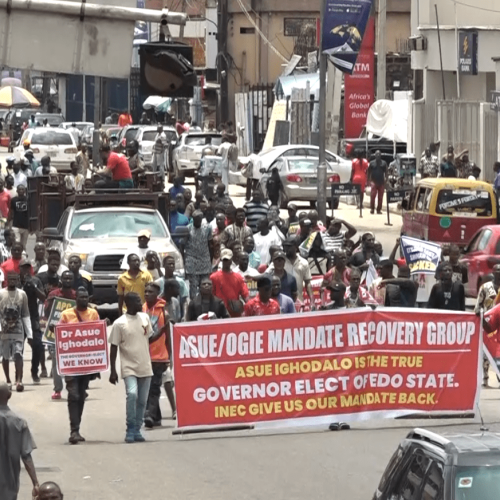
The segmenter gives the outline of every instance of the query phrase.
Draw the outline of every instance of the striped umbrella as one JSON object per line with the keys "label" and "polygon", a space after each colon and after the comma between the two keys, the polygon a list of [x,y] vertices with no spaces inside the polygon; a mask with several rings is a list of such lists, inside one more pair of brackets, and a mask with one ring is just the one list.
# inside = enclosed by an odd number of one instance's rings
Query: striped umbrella
{"label": "striped umbrella", "polygon": [[0,88],[0,107],[39,107],[40,105],[39,101],[28,91],[20,87],[10,86]]}

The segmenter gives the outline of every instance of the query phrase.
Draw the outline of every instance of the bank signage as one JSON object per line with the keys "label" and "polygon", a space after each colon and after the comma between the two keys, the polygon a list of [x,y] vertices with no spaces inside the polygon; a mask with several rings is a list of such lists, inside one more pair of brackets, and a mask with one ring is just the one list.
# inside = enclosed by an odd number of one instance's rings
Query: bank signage
{"label": "bank signage", "polygon": [[477,75],[478,73],[478,33],[475,31],[459,31],[458,44],[459,44],[458,51],[458,65],[460,74]]}

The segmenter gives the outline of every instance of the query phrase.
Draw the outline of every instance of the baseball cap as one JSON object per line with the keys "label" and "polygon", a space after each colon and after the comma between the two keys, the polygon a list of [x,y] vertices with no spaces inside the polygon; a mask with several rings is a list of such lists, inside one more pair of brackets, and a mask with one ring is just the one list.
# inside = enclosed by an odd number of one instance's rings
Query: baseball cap
{"label": "baseball cap", "polygon": [[10,156],[6,158],[6,162],[9,163],[15,163],[16,159],[14,156]]}
{"label": "baseball cap", "polygon": [[287,207],[288,210],[290,210],[290,209],[295,211],[296,213],[297,209],[297,205],[294,203],[289,203]]}
{"label": "baseball cap", "polygon": [[29,155],[34,156],[34,153],[32,149],[27,149],[24,154],[24,156],[28,156]]}
{"label": "baseball cap", "polygon": [[342,282],[335,281],[335,282],[329,284],[327,287],[329,290],[337,292],[343,292],[343,294],[346,290],[346,287],[344,283]]}
{"label": "baseball cap", "polygon": [[286,260],[286,256],[284,252],[280,251],[276,251],[273,256],[273,261],[279,258],[283,258],[281,259]]}
{"label": "baseball cap", "polygon": [[229,249],[223,249],[221,253],[221,260],[231,260],[233,257],[233,252]]}
{"label": "baseball cap", "polygon": [[149,240],[151,237],[151,231],[147,230],[148,229],[144,229],[139,231],[137,236],[138,238],[143,237],[147,237]]}
{"label": "baseball cap", "polygon": [[20,263],[20,267],[25,266],[27,265],[32,266],[32,265],[29,259],[25,258],[21,259]]}

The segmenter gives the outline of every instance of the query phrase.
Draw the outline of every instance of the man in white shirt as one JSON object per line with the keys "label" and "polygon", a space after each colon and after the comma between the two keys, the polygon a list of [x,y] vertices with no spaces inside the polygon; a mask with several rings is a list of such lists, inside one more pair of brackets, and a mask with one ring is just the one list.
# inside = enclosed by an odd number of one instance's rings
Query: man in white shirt
{"label": "man in white shirt", "polygon": [[14,180],[14,187],[16,190],[19,185],[23,185],[27,187],[28,183],[27,182],[27,177],[22,171],[21,167],[21,163],[20,161],[16,161],[13,165],[12,170],[13,170],[11,174]]}
{"label": "man in white shirt", "polygon": [[261,260],[261,264],[267,265],[270,261],[270,257],[269,250],[272,245],[276,245],[280,248],[282,247],[282,243],[281,239],[274,231],[270,231],[268,218],[261,218],[258,223],[257,227],[258,231],[254,236],[255,248],[256,252],[260,254]]}
{"label": "man in white shirt", "polygon": [[238,266],[233,271],[240,274],[245,278],[254,278],[261,275],[256,268],[249,267],[249,256],[247,252],[242,251],[239,255]]}
{"label": "man in white shirt", "polygon": [[131,253],[139,256],[142,268],[146,263],[146,255],[150,249],[148,246],[151,238],[151,232],[147,229],[143,229],[138,232],[138,245],[127,250],[121,265],[121,269],[128,269],[128,257]]}
{"label": "man in white shirt", "polygon": [[83,190],[85,180],[82,174],[79,173],[79,165],[74,161],[70,163],[71,173],[65,176],[64,181],[65,179],[66,190],[70,192],[82,192]]}
{"label": "man in white shirt", "polygon": [[[111,372],[109,380],[114,386],[118,381],[118,377],[116,369],[116,361],[119,348],[120,354],[121,376],[124,380],[126,391],[126,434],[125,443],[144,442],[145,440],[140,430],[142,426],[148,397],[151,378],[153,374],[149,348],[149,344],[159,339],[164,332],[164,328],[160,329],[154,334],[149,316],[142,312],[142,304],[140,296],[132,292],[125,295],[124,300],[128,311],[114,322],[109,340],[111,346],[110,353],[110,368]],[[168,312],[165,312],[165,324],[168,324]]]}
{"label": "man in white shirt", "polygon": [[53,174],[57,174],[57,170],[53,167],[50,164],[50,157],[46,155],[41,160],[41,166],[36,169],[35,173],[35,177],[46,176]]}
{"label": "man in white shirt", "polygon": [[79,145],[81,136],[81,131],[77,128],[75,123],[72,123],[71,127],[69,128],[68,129],[68,130],[73,137],[76,145],[77,146]]}

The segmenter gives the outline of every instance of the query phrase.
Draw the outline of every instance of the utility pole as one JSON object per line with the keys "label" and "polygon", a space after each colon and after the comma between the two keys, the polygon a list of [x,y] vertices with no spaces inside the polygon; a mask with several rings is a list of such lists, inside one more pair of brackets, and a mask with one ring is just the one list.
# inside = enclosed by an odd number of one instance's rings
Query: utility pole
{"label": "utility pole", "polygon": [[[181,42],[185,41],[184,40],[184,25],[182,25],[180,26],[179,37]],[[186,9],[186,0],[182,0],[181,12],[185,13]]]}
{"label": "utility pole", "polygon": [[227,57],[228,9],[228,0],[220,0],[217,2],[218,16],[217,22],[218,28],[218,37],[217,35],[218,46],[216,62],[218,73],[218,82],[220,86],[219,95],[219,103],[217,115],[218,124],[227,122],[229,118],[229,114],[228,109],[229,105],[228,98],[228,70]]}
{"label": "utility pole", "polygon": [[101,77],[95,76],[94,79],[94,124],[92,162],[95,167],[100,161],[100,156],[99,152],[100,146],[100,125],[101,115],[100,111],[101,99]]}
{"label": "utility pole", "polygon": [[378,0],[378,17],[377,50],[377,99],[386,99],[386,29],[387,7],[387,0]]}
{"label": "utility pole", "polygon": [[320,32],[321,36],[320,41],[320,79],[319,102],[319,162],[317,174],[318,180],[317,203],[319,218],[326,225],[326,202],[327,176],[326,155],[325,151],[326,147],[326,82],[327,73],[328,56],[323,53],[323,27],[326,4],[326,0],[321,0],[321,28]]}

